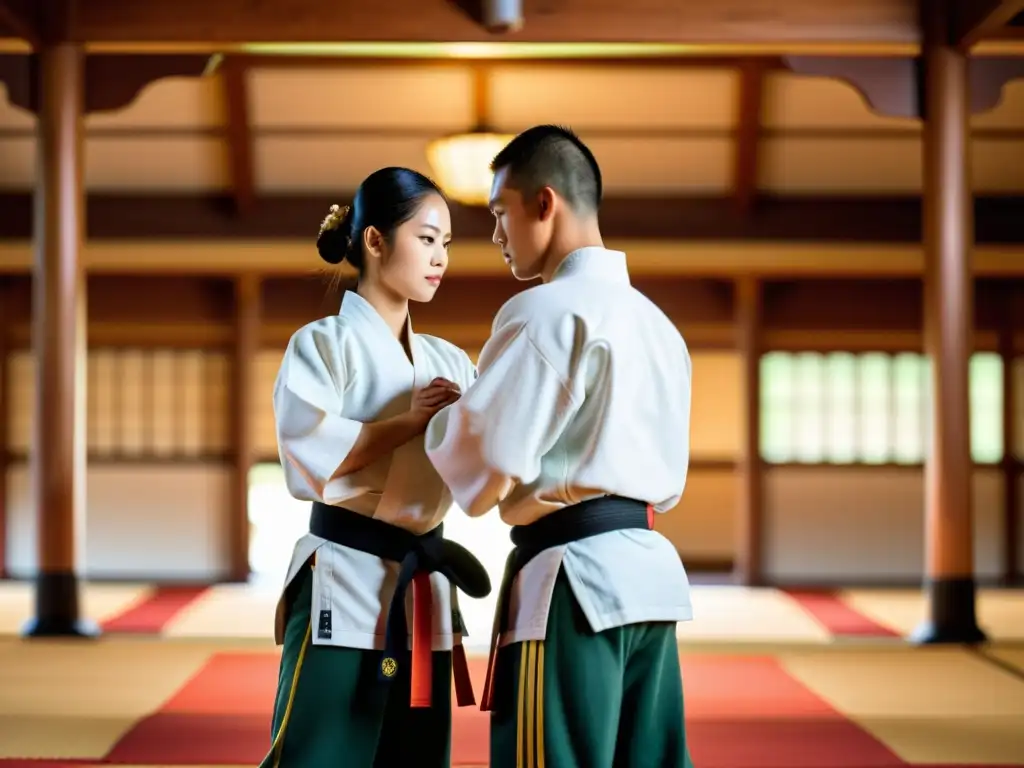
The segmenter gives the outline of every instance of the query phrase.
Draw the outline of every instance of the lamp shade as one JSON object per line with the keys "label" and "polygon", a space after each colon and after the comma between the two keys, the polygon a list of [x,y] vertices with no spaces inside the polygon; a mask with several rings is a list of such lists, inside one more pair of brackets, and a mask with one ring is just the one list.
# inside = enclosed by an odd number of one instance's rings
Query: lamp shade
{"label": "lamp shade", "polygon": [[436,140],[427,147],[427,157],[437,181],[447,196],[458,202],[467,205],[484,205],[488,203],[493,176],[490,170],[490,163],[498,152],[514,137],[495,133],[474,132],[451,136]]}

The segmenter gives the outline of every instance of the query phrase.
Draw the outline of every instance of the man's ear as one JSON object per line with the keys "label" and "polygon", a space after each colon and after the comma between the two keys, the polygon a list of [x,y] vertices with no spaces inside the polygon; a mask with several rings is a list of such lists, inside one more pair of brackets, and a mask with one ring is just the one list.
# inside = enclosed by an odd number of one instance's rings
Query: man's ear
{"label": "man's ear", "polygon": [[549,186],[545,186],[540,189],[537,196],[538,216],[541,221],[545,221],[551,217],[555,210],[557,199],[553,189]]}

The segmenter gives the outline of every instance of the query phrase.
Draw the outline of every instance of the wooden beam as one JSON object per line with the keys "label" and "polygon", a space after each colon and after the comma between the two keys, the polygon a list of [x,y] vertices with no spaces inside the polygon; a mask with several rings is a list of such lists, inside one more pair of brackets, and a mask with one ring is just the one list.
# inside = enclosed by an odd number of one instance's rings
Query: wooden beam
{"label": "wooden beam", "polygon": [[0,27],[6,27],[18,37],[26,41],[33,49],[37,49],[41,44],[41,39],[38,27],[29,9],[33,0],[0,0]]}
{"label": "wooden beam", "polygon": [[758,153],[765,82],[766,64],[757,58],[742,62],[739,68],[740,75],[738,88],[737,129],[734,144],[735,153],[733,165],[733,191],[737,212],[748,217],[753,208],[757,193],[759,161]]}
{"label": "wooden beam", "polygon": [[491,101],[491,80],[493,76],[491,68],[479,63],[472,65],[472,97],[474,129],[486,132],[494,130],[490,123]]}
{"label": "wooden beam", "polygon": [[78,43],[46,43],[40,51],[38,72],[39,126],[36,259],[34,264],[32,313],[35,369],[31,467],[30,471],[37,526],[38,565],[33,615],[22,631],[29,637],[90,636],[100,631],[94,622],[84,617],[79,598],[79,575],[85,508],[86,443],[84,410],[86,305],[85,276],[81,256],[84,234],[85,195],[82,186],[84,155],[82,117],[84,98],[84,56]]}
{"label": "wooden beam", "polygon": [[[923,116],[923,103],[919,89],[920,71],[920,60],[908,57],[881,57],[803,56],[786,56],[784,60],[790,71],[803,75],[833,78],[847,83],[857,91],[871,110],[881,116],[914,119]],[[985,58],[972,58],[968,63],[969,89],[969,114],[980,114],[995,108],[1001,102],[1003,89],[1008,82],[1024,76],[1024,59],[1011,56]]]}
{"label": "wooden beam", "polygon": [[[739,215],[732,197],[686,197],[678,196],[610,197],[601,204],[602,231],[606,238],[619,240],[752,241],[879,243],[919,243],[921,238],[921,202],[919,196],[838,197],[762,196],[749,216]],[[265,195],[256,204],[260,215],[241,220],[233,215],[233,197],[218,195],[130,194],[91,193],[87,199],[89,239],[151,241],[183,239],[236,240],[252,243],[285,238],[310,241],[310,220],[316,221],[325,199],[322,195]],[[990,196],[975,199],[977,243],[1024,243],[1024,196]],[[0,241],[32,238],[32,201],[29,193],[0,193]],[[491,239],[493,219],[486,209],[452,205],[453,226],[460,242]]]}
{"label": "wooden beam", "polygon": [[[249,0],[148,0],[127,9],[122,0],[92,0],[81,7],[75,28],[82,39],[96,42],[225,43],[323,43],[327,41],[403,42],[490,42],[494,36],[461,10],[459,3],[442,0],[391,0],[385,3],[346,4],[327,12],[318,0],[281,0],[271,3],[254,3]],[[915,0],[777,0],[768,8],[759,0],[719,0],[714,3],[680,3],[673,0],[647,0],[641,14],[628,4],[548,3],[540,13],[528,5],[523,29],[508,38],[517,42],[655,43],[722,44],[781,43],[918,43]]]}
{"label": "wooden beam", "polygon": [[953,20],[952,38],[954,45],[967,49],[992,36],[1006,27],[1014,17],[1024,11],[1024,0],[960,0],[957,6],[957,12]]}
{"label": "wooden beam", "polygon": [[[369,68],[407,68],[411,66],[438,68],[494,67],[499,64],[503,69],[510,66],[520,69],[549,69],[555,67],[578,69],[606,69],[610,67],[638,70],[651,69],[736,69],[754,54],[740,51],[729,54],[717,54],[696,52],[678,55],[592,56],[539,56],[499,58],[481,53],[473,56],[472,49],[468,53],[453,57],[438,57],[437,53],[407,54],[402,55],[368,54],[359,56],[234,54],[235,58],[243,57],[251,69],[354,70]],[[764,62],[769,69],[785,69],[782,56],[756,55],[757,60]]]}
{"label": "wooden beam", "polygon": [[953,0],[921,0],[923,43],[921,94],[924,120],[923,169],[925,200],[923,236],[926,254],[924,315],[925,347],[932,361],[930,414],[932,427],[925,467],[925,583],[927,598],[926,618],[911,635],[919,643],[979,643],[986,637],[977,624],[973,544],[974,534],[970,431],[969,360],[971,355],[974,309],[971,262],[974,231],[971,204],[969,122],[969,72],[967,56],[948,42]]}
{"label": "wooden beam", "polygon": [[225,141],[228,155],[229,173],[235,213],[243,215],[251,210],[256,199],[254,168],[254,143],[250,121],[248,81],[248,66],[244,59],[228,56],[221,67],[221,80],[227,125]]}
{"label": "wooden beam", "polygon": [[231,492],[226,512],[229,572],[230,581],[245,582],[250,574],[249,557],[249,475],[255,453],[252,414],[254,410],[255,360],[259,349],[260,327],[260,303],[261,283],[257,275],[240,275],[235,284],[235,333],[232,366],[233,396],[229,413],[233,456]]}
{"label": "wooden beam", "polygon": [[10,406],[9,391],[10,387],[9,364],[9,318],[5,307],[9,306],[8,301],[8,285],[0,280],[0,580],[7,577],[6,555],[8,534],[7,515],[8,475],[9,468],[8,455],[8,422]]}
{"label": "wooden beam", "polygon": [[[123,54],[119,55],[93,55],[85,57],[83,79],[83,114],[116,111],[129,106],[149,84],[168,77],[198,77],[208,70],[210,56],[194,54]],[[32,56],[0,54],[0,82],[7,86],[8,100],[11,104],[36,114],[40,103],[40,95],[36,86],[36,65]]]}
{"label": "wooden beam", "polygon": [[760,585],[763,575],[763,466],[760,453],[760,360],[763,343],[761,336],[761,325],[763,298],[762,285],[755,278],[744,278],[735,283],[736,331],[737,347],[740,355],[743,381],[741,410],[743,414],[744,436],[738,464],[737,479],[740,486],[738,496],[736,552],[734,574],[738,583],[749,586]]}

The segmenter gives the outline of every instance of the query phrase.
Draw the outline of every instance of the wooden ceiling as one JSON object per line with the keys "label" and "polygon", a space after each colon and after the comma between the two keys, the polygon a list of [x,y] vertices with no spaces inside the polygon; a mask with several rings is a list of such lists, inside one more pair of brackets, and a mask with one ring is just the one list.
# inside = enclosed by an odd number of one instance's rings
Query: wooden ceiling
{"label": "wooden ceiling", "polygon": [[[118,0],[0,0],[0,241],[30,238],[36,126],[32,112],[30,46],[65,37],[86,42],[86,176],[88,237],[110,240],[307,240],[330,202],[342,202],[363,176],[381,165],[403,164],[431,173],[424,150],[430,139],[483,124],[509,134],[540,121],[571,124],[595,150],[605,174],[607,197],[602,210],[602,226],[615,240],[918,243],[920,239],[921,125],[912,94],[919,14],[944,1],[959,9],[951,36],[973,52],[978,86],[971,127],[978,243],[1020,244],[1024,236],[1024,115],[1024,67],[1023,0],[718,0],[712,3],[645,0],[630,4],[595,0],[526,0],[521,31],[500,35],[482,29],[480,4],[434,0],[325,5],[307,0],[184,0],[123,3]],[[839,79],[811,76],[850,55],[897,99]],[[485,211],[455,208],[456,228],[464,239],[489,240],[491,223]],[[828,51],[833,58],[800,56],[809,51]]]}
{"label": "wooden ceiling", "polygon": [[9,35],[36,41],[55,34],[100,45],[121,46],[158,43],[165,44],[319,43],[325,41],[478,42],[500,39],[522,42],[662,42],[728,45],[915,45],[919,39],[918,17],[933,2],[951,2],[957,6],[955,38],[970,43],[1005,35],[1023,9],[1017,0],[832,0],[716,0],[712,2],[681,2],[677,0],[523,0],[520,27],[497,38],[485,25],[484,3],[479,0],[390,0],[378,3],[348,1],[326,4],[317,0],[277,0],[268,3],[245,0],[149,0],[128,3],[123,0],[3,0],[0,4],[0,25]]}
{"label": "wooden ceiling", "polygon": [[[689,60],[685,62],[460,62],[228,57],[212,76],[163,79],[149,85],[124,109],[97,111],[86,119],[86,188],[96,201],[89,217],[97,237],[186,234],[168,222],[188,217],[194,236],[300,237],[326,204],[349,193],[368,172],[385,165],[403,164],[432,174],[424,151],[430,140],[483,123],[509,134],[543,121],[570,124],[592,146],[603,168],[607,198],[603,219],[619,236],[860,239],[864,217],[888,232],[885,239],[903,241],[917,237],[914,207],[921,188],[921,121],[878,116],[853,87],[839,80],[797,75],[772,58]],[[996,107],[972,116],[973,184],[979,197],[1001,197],[990,206],[1013,214],[1005,197],[1024,194],[1024,97],[1024,79],[1006,84]],[[8,90],[0,106],[0,190],[22,198],[5,200],[6,216],[27,220],[27,195],[35,184],[35,119]],[[227,197],[242,216],[275,199],[274,215],[249,222],[202,203],[212,197]],[[489,238],[491,223],[483,211],[459,220],[466,237]],[[0,225],[0,237],[23,236],[13,224]],[[137,56],[126,55],[120,71],[138,69]],[[817,219],[798,202],[816,199]],[[90,102],[103,102],[103,94],[89,93]],[[1006,234],[991,234],[987,239],[1006,242]]]}

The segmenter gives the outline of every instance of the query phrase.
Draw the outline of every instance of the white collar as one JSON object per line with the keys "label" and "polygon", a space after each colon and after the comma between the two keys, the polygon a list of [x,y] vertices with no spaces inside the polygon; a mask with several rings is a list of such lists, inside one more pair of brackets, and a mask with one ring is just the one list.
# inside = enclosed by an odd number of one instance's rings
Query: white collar
{"label": "white collar", "polygon": [[597,246],[588,246],[570,252],[557,267],[551,281],[573,277],[582,277],[618,283],[630,284],[625,252],[611,250]]}
{"label": "white collar", "polygon": [[[346,290],[343,295],[339,314],[343,317],[361,324],[366,324],[378,331],[383,332],[394,341],[398,341],[392,330],[373,306],[355,291]],[[406,329],[411,345],[413,336],[410,313],[406,319]]]}

